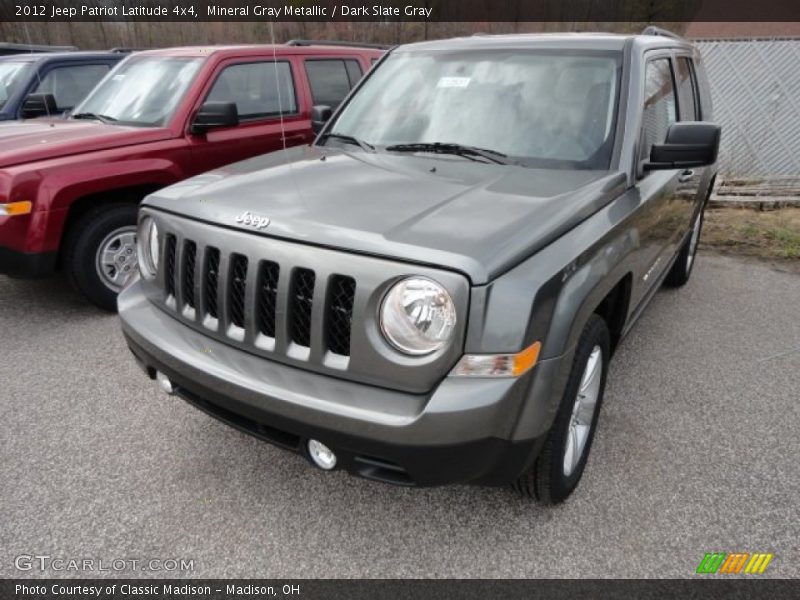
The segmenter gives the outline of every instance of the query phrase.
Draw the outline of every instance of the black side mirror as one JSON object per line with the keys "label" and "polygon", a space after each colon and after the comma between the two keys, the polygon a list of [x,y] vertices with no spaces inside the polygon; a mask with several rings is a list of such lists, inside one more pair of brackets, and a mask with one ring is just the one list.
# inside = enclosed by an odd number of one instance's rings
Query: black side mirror
{"label": "black side mirror", "polygon": [[21,117],[25,119],[34,118],[44,116],[57,116],[59,112],[54,94],[40,93],[35,93],[28,96],[24,102],[21,111]]}
{"label": "black side mirror", "polygon": [[192,123],[191,132],[195,134],[201,134],[213,128],[231,127],[239,125],[238,111],[236,103],[232,102],[206,102],[199,109]]}
{"label": "black side mirror", "polygon": [[718,125],[707,122],[678,122],[670,126],[664,143],[651,146],[650,160],[642,166],[647,170],[688,168],[706,166],[716,162],[719,148],[721,129]]}
{"label": "black side mirror", "polygon": [[315,135],[321,131],[326,123],[332,117],[332,107],[325,105],[317,105],[312,107],[311,116],[311,122],[312,130]]}

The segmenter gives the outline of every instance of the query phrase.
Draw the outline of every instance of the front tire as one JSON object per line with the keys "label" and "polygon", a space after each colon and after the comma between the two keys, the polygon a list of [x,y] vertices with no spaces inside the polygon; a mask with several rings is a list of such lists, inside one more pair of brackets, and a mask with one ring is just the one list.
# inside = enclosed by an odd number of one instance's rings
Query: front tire
{"label": "front tire", "polygon": [[128,280],[136,271],[137,264],[136,245],[136,221],[138,207],[134,204],[114,204],[99,207],[82,216],[73,226],[65,248],[65,271],[72,285],[93,304],[107,311],[116,311],[116,299],[119,292]]}
{"label": "front tire", "polygon": [[588,321],[579,338],[565,392],[553,424],[548,434],[543,447],[532,468],[518,479],[514,486],[522,495],[536,499],[544,504],[556,504],[562,502],[575,490],[582,476],[591,447],[602,402],[610,353],[610,335],[605,321],[594,313]]}

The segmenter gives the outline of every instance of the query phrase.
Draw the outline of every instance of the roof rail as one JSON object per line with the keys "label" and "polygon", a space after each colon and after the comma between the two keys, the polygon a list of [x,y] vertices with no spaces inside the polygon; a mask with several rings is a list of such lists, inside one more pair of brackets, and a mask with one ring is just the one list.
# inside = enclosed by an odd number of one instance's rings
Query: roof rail
{"label": "roof rail", "polygon": [[666,29],[655,26],[648,26],[640,33],[643,35],[650,35],[668,37],[675,39],[683,40],[684,38],[678,34],[677,34]]}
{"label": "roof rail", "polygon": [[293,39],[286,42],[286,45],[291,46],[315,46],[319,45],[332,46],[353,47],[364,48],[381,49],[385,50],[390,49],[393,45],[341,41],[327,40],[317,40]]}
{"label": "roof rail", "polygon": [[132,53],[147,50],[146,48],[128,47],[114,47],[109,50],[109,52],[114,53]]}

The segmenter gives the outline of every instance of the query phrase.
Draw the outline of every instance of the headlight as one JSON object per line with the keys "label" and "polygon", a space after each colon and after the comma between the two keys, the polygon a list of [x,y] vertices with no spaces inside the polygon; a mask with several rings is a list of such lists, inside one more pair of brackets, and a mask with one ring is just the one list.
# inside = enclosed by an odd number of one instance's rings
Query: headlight
{"label": "headlight", "polygon": [[423,355],[431,353],[444,346],[451,338],[456,322],[456,312],[452,299],[449,294],[441,285],[430,279],[421,277],[410,277],[399,282],[393,286],[383,300],[380,313],[380,326],[385,337],[394,347],[404,353],[412,355]]}
{"label": "headlight", "polygon": [[149,217],[144,217],[139,226],[139,231],[137,237],[137,252],[140,271],[143,276],[152,278],[156,275],[159,262],[159,251],[158,230],[155,221]]}

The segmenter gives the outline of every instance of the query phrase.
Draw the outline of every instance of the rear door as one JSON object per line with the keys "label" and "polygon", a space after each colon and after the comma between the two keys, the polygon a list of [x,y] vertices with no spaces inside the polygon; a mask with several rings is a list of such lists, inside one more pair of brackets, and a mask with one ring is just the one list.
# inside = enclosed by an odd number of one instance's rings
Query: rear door
{"label": "rear door", "polygon": [[[703,120],[695,67],[691,54],[687,53],[676,53],[674,60],[679,102],[679,115],[681,121],[699,121]],[[688,204],[686,209],[687,219],[685,226],[685,231],[689,229],[691,221],[687,215],[694,215],[694,208],[703,202],[710,175],[708,167],[693,167],[695,168],[682,170],[679,179],[677,193],[681,201]]]}
{"label": "rear door", "polygon": [[335,110],[363,75],[363,69],[357,57],[343,57],[315,58],[304,59],[304,66],[309,85],[313,106],[325,105]]}
{"label": "rear door", "polygon": [[296,84],[297,78],[294,66],[289,59],[279,57],[275,60],[261,58],[244,61],[233,59],[220,64],[212,77],[212,82],[205,92],[203,102],[232,102],[236,104],[239,117],[239,126],[213,129],[201,134],[188,133],[194,159],[194,172],[203,172],[224,165],[291,146],[309,142],[313,138],[308,117],[302,114]]}

